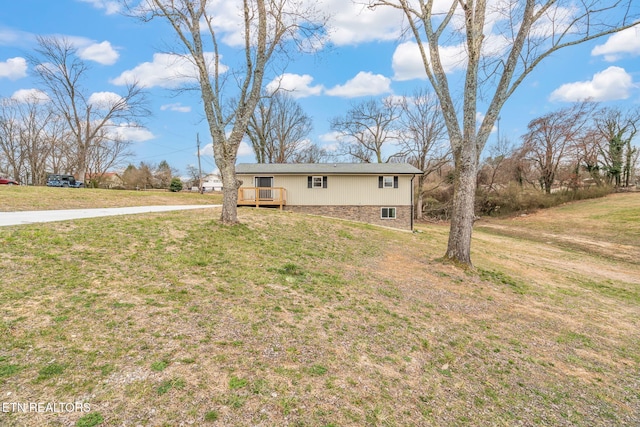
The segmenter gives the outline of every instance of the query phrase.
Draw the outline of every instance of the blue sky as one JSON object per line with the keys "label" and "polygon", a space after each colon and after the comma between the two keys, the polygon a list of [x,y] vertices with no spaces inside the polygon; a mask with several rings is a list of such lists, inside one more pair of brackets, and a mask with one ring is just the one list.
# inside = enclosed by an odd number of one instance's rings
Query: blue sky
{"label": "blue sky", "polygon": [[[152,115],[145,121],[146,129],[129,134],[135,155],[130,161],[156,163],[164,160],[184,174],[188,164],[197,165],[196,134],[200,135],[203,147],[211,142],[198,93],[172,91],[176,79],[170,79],[175,62],[167,61],[166,53],[175,42],[173,33],[163,21],[142,23],[118,13],[117,3],[107,0],[22,0],[4,2],[0,16],[0,96],[18,98],[38,88],[25,58],[33,52],[37,36],[64,36],[72,41],[91,69],[86,85],[89,92],[123,92],[122,82],[132,75],[147,87]],[[282,83],[292,90],[304,110],[313,120],[312,141],[329,148],[337,145],[328,122],[333,116],[345,114],[352,104],[371,97],[411,94],[415,88],[428,86],[410,40],[401,39],[399,32],[400,19],[391,9],[382,9],[372,12],[345,0],[324,0],[319,6],[332,16],[330,23],[331,48],[316,54],[298,57],[287,66]],[[632,29],[620,34],[561,51],[545,61],[527,79],[505,106],[501,114],[500,134],[516,143],[525,131],[529,120],[587,97],[600,101],[602,105],[629,108],[640,106],[640,29]],[[208,172],[216,169],[211,150],[205,149],[202,156],[203,169]],[[255,162],[254,157],[248,145],[242,144],[238,162]],[[460,73],[454,55],[449,74]],[[265,86],[280,76],[269,74],[265,80]],[[223,47],[228,55],[238,48],[232,45]]]}

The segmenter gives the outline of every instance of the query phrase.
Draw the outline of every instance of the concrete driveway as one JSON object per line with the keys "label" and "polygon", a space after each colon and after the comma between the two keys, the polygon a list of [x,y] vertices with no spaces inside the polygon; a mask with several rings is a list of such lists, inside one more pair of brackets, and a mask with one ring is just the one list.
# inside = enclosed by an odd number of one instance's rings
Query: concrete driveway
{"label": "concrete driveway", "polygon": [[81,209],[54,210],[32,211],[6,212],[0,212],[0,226],[22,225],[26,224],[61,221],[76,219],[135,214],[155,212],[161,212],[181,210],[218,208],[223,205],[184,205],[162,206],[150,206],[111,208]]}

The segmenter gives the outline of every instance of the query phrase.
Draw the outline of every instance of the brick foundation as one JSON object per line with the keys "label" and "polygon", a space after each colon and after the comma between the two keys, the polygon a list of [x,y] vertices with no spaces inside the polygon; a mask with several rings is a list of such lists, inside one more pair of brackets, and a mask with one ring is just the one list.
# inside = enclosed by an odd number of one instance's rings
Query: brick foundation
{"label": "brick foundation", "polygon": [[294,212],[318,215],[338,218],[369,223],[376,225],[407,230],[412,230],[411,225],[412,206],[384,206],[385,207],[396,207],[396,219],[381,219],[381,210],[382,206],[315,206],[299,205],[295,206],[287,205],[283,209]]}

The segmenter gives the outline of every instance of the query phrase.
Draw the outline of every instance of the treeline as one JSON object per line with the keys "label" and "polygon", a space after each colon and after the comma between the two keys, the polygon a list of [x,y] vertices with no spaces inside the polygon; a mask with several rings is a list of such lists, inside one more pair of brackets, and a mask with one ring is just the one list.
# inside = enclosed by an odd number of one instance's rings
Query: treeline
{"label": "treeline", "polygon": [[86,174],[95,177],[124,165],[129,154],[131,132],[141,129],[140,121],[149,115],[144,92],[134,83],[118,94],[113,92],[89,92],[85,85],[90,68],[77,54],[77,50],[69,39],[53,37],[38,37],[38,47],[30,58],[31,65],[41,89],[17,93],[9,98],[0,98],[0,172],[21,182],[36,185],[45,185],[48,173],[74,174],[83,182]]}
{"label": "treeline", "polygon": [[[534,119],[530,122],[524,135],[497,136],[495,144],[489,145],[477,176],[476,213],[483,214],[533,209],[575,198],[605,194],[611,188],[629,187],[635,184],[639,153],[633,142],[640,124],[640,109],[624,111],[590,102],[581,102]],[[425,173],[417,179],[416,216],[448,217],[450,211],[455,169],[441,109],[436,97],[423,90],[410,95],[366,100],[352,104],[345,115],[331,119],[331,128],[338,143],[331,152],[308,141],[312,121],[287,93],[263,97],[252,118],[248,133],[258,163],[288,163],[341,161],[364,162],[409,162]]]}
{"label": "treeline", "polygon": [[126,169],[122,172],[120,185],[116,188],[141,190],[148,189],[170,189],[173,181],[178,173],[176,169],[171,167],[165,160],[156,165],[142,162],[137,166],[129,164]]}
{"label": "treeline", "polygon": [[[476,214],[494,214],[524,211],[552,206],[571,200],[604,195],[611,191],[635,186],[638,182],[637,170],[640,153],[637,147],[633,145],[640,123],[640,109],[625,111],[608,107],[600,107],[597,103],[581,102],[534,119],[528,124],[527,131],[517,142],[512,142],[508,137],[502,138],[494,145],[489,147],[487,155],[481,163],[477,179]],[[447,182],[452,182],[452,177],[446,175],[442,181],[432,180],[422,190],[426,195],[426,211],[429,216],[448,217],[453,190]]]}

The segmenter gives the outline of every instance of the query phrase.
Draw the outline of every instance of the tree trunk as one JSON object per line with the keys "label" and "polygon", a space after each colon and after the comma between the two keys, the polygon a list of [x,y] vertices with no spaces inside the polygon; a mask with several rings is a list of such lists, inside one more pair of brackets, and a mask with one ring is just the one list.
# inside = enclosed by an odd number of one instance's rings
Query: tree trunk
{"label": "tree trunk", "polygon": [[220,167],[220,171],[223,184],[223,204],[221,216],[221,220],[223,224],[231,225],[238,224],[237,213],[238,189],[242,182],[237,180],[235,174],[235,165],[228,165],[225,167]]}
{"label": "tree trunk", "polygon": [[475,218],[475,193],[477,182],[477,157],[474,150],[463,150],[455,156],[456,170],[454,185],[453,207],[447,251],[445,257],[450,260],[471,266],[471,240],[473,225]]}
{"label": "tree trunk", "polygon": [[[221,144],[214,144],[213,148],[216,161],[216,164],[219,168],[223,186],[223,204],[221,216],[221,223],[228,225],[234,225],[239,223],[237,215],[238,189],[243,182],[236,179],[235,166],[237,149],[234,149],[233,143],[237,138],[232,134],[226,144],[226,147]],[[215,129],[212,128],[212,136],[215,142],[216,133]]]}
{"label": "tree trunk", "polygon": [[85,176],[86,170],[86,163],[85,158],[86,160],[86,153],[80,160],[79,158],[78,173],[78,180],[82,182],[86,185],[85,178],[87,177]]}
{"label": "tree trunk", "polygon": [[629,187],[630,183],[630,178],[632,166],[631,167],[634,150],[631,146],[631,137],[626,142],[626,154],[625,163],[623,171],[623,179],[625,187]]}

